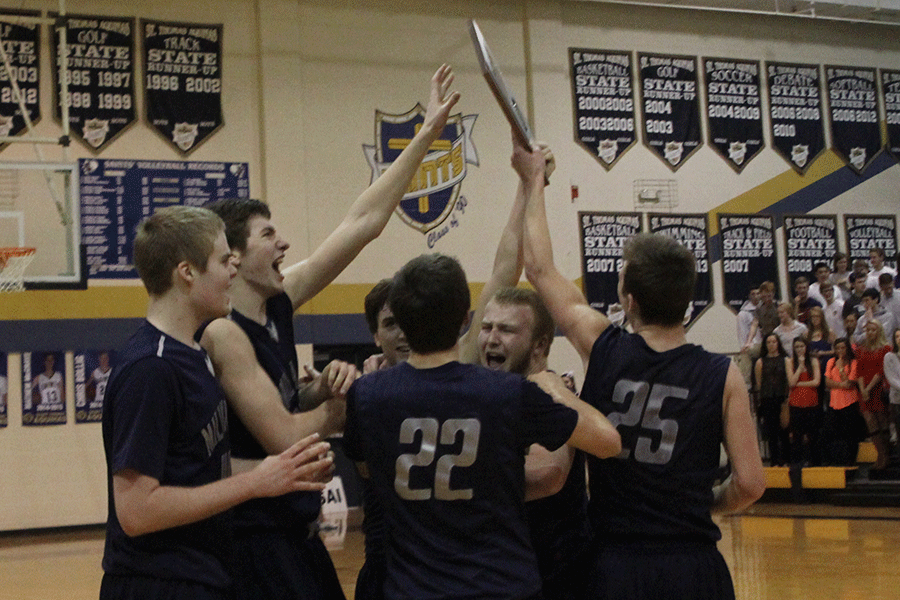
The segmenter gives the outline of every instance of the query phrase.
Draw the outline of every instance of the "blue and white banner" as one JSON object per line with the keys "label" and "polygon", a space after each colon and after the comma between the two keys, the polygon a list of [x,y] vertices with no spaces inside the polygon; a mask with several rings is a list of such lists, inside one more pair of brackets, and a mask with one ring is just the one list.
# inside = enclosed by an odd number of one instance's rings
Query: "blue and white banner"
{"label": "blue and white banner", "polygon": [[74,358],[75,404],[75,423],[82,423],[100,422],[102,418],[103,403],[106,387],[114,366],[115,356],[112,351],[102,350],[85,350],[75,353]]}
{"label": "blue and white banner", "polygon": [[65,352],[27,352],[22,354],[22,425],[28,426],[61,425],[66,423],[65,366]]}

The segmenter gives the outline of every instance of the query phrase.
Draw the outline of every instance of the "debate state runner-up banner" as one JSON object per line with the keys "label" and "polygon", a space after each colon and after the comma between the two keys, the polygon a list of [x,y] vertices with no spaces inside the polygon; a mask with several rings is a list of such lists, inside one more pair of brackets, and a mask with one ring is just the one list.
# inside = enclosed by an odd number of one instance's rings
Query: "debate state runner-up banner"
{"label": "debate state runner-up banner", "polygon": [[630,148],[634,145],[637,139],[631,59],[631,53],[579,48],[569,48],[573,96],[575,127],[575,141],[595,158],[607,171]]}
{"label": "debate state runner-up banner", "polygon": [[721,256],[724,298],[727,306],[737,314],[746,300],[750,290],[756,288],[765,281],[771,281],[776,287],[776,299],[781,297],[778,292],[779,284],[775,242],[774,219],[771,215],[757,214],[718,214],[718,220],[720,237],[722,248]]}
{"label": "debate state runner-up banner", "polygon": [[732,59],[708,58],[703,60],[704,67],[709,143],[735,171],[741,172],[751,159],[757,155],[764,146],[760,81],[760,66],[758,62]]}
{"label": "debate state runner-up banner", "polygon": [[766,66],[771,130],[773,147],[800,174],[804,174],[811,164],[825,150],[824,123],[824,107],[820,84],[820,70],[818,65],[769,62]]}
{"label": "debate state runner-up banner", "polygon": [[618,274],[623,265],[623,249],[628,240],[642,230],[641,213],[578,212],[582,245],[582,268],[584,293],[589,304],[594,308],[608,315],[610,305],[618,302]]}
{"label": "debate state runner-up banner", "polygon": [[[27,125],[20,106],[20,99],[24,104],[32,124],[39,122],[41,117],[40,100],[40,27],[36,24],[0,22],[0,37],[3,41],[4,49],[9,60],[11,74],[0,60],[0,136],[16,136],[26,131]],[[19,16],[35,17],[40,15],[37,11],[22,11],[0,10],[0,14],[14,19]],[[21,96],[17,96],[12,84],[13,79],[18,86]],[[0,144],[1,150],[9,144]]]}
{"label": "debate state runner-up banner", "polygon": [[702,144],[697,65],[697,57],[638,53],[644,143],[675,172]]}
{"label": "debate state runner-up banner", "polygon": [[857,215],[844,215],[845,233],[847,242],[850,264],[857,259],[869,261],[871,249],[880,248],[885,251],[885,264],[896,269],[897,235],[896,215]]}
{"label": "debate state runner-up banner", "polygon": [[678,241],[694,254],[696,259],[697,279],[687,324],[689,327],[713,303],[713,285],[711,273],[709,266],[708,217],[704,212],[699,214],[679,214],[649,215],[649,231],[671,237]]}
{"label": "debate state runner-up banner", "polygon": [[880,71],[881,79],[882,93],[884,101],[885,117],[887,136],[887,142],[886,149],[896,160],[900,160],[900,71],[883,69]]}
{"label": "debate state runner-up banner", "polygon": [[793,290],[794,281],[801,276],[806,277],[811,283],[815,282],[814,265],[822,261],[832,268],[834,256],[838,249],[837,220],[836,215],[799,214],[797,215],[784,215],[782,228],[785,242],[785,258],[789,284]]}
{"label": "debate state runner-up banner", "polygon": [[855,67],[827,66],[825,68],[829,100],[832,146],[854,171],[861,174],[882,149],[881,133],[879,124],[875,69]]}

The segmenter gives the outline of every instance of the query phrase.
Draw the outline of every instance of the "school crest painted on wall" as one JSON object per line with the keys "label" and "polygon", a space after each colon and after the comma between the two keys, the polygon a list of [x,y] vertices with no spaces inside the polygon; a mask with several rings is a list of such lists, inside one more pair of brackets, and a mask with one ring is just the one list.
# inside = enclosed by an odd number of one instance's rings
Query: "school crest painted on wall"
{"label": "school crest painted on wall", "polygon": [[[424,234],[442,224],[451,213],[459,195],[462,182],[466,175],[468,164],[479,166],[477,152],[471,140],[471,132],[478,115],[450,115],[444,130],[428,151],[396,211],[403,221]],[[363,145],[363,150],[372,172],[372,182],[382,175],[410,142],[424,121],[425,108],[418,103],[413,109],[404,114],[397,115],[376,111],[374,146]]]}

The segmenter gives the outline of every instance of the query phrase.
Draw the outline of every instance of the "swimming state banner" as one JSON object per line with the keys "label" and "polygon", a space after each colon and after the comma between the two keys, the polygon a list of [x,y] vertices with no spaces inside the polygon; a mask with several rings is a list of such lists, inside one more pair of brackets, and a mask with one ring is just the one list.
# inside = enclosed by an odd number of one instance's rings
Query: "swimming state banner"
{"label": "swimming state banner", "polygon": [[785,256],[788,281],[792,288],[797,277],[802,276],[808,278],[811,283],[816,281],[813,269],[816,263],[823,262],[831,267],[838,246],[837,219],[836,215],[784,215],[782,228],[785,242]]}
{"label": "swimming state banner", "polygon": [[713,302],[713,283],[709,266],[708,217],[704,212],[697,214],[683,214],[649,215],[649,231],[672,237],[693,253],[696,259],[697,277],[694,294],[687,318],[686,325],[690,326]]}
{"label": "swimming state banner", "polygon": [[575,141],[595,158],[606,170],[610,169],[624,153],[634,145],[637,139],[631,53],[579,48],[569,48],[569,55],[573,94]]}
{"label": "swimming state banner", "polygon": [[775,243],[774,218],[770,215],[755,214],[751,215],[718,214],[718,221],[722,251],[721,256],[724,298],[726,305],[737,314],[746,299],[750,290],[755,288],[765,281],[774,282],[776,289],[776,297],[780,297],[778,291],[779,285],[778,268]]}
{"label": "swimming state banner", "polygon": [[608,315],[610,305],[618,303],[618,274],[623,265],[623,249],[629,239],[642,231],[642,219],[639,213],[578,212],[582,246],[582,259],[583,289],[588,303],[594,308]]}
{"label": "swimming state banner", "polygon": [[855,172],[861,174],[881,151],[882,145],[878,108],[875,69],[869,68],[832,66],[825,66],[828,93],[832,143],[835,150]]}
{"label": "swimming state banner", "polygon": [[886,150],[896,159],[900,161],[900,71],[882,69],[880,72],[882,93],[884,103],[887,138]]}
{"label": "swimming state banner", "polygon": [[820,69],[818,65],[770,62],[766,64],[771,130],[774,149],[799,173],[803,174],[817,157],[825,150],[825,144],[823,113],[824,107],[820,84]]}
{"label": "swimming state banner", "polygon": [[897,252],[897,227],[895,215],[845,215],[845,237],[847,241],[850,264],[857,259],[869,260],[869,254],[872,249],[879,248],[883,249],[885,253],[885,264],[893,268],[897,266],[894,259]]}
{"label": "swimming state banner", "polygon": [[732,59],[708,58],[703,60],[705,83],[709,143],[738,174],[764,147],[760,80],[760,66],[758,62]]}

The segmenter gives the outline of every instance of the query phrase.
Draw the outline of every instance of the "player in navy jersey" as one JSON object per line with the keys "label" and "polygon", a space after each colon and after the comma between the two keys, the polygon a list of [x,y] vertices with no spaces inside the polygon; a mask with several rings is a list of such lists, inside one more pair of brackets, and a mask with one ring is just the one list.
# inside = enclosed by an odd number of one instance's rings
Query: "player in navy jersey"
{"label": "player in navy jersey", "polygon": [[[308,258],[281,271],[288,244],[276,233],[268,207],[258,200],[230,199],[208,205],[224,219],[229,243],[240,261],[234,286],[232,318],[216,320],[206,328],[201,342],[210,355],[232,408],[233,455],[238,466],[248,465],[314,431],[326,436],[342,430],[344,419],[344,395],[357,374],[355,368],[340,361],[331,362],[309,388],[300,386],[293,330],[293,312],[331,283],[371,240],[383,230],[432,144],[439,136],[460,94],[448,91],[453,79],[452,70],[445,65],[438,69],[431,81],[430,99],[421,128],[394,163],[352,204],[346,217]],[[238,556],[236,590],[246,597],[322,600],[340,599],[344,597],[333,564],[315,529],[321,503],[319,494],[303,494],[292,497],[248,503],[236,509],[236,543],[242,550]]]}
{"label": "player in navy jersey", "polygon": [[134,262],[150,297],[146,321],[131,338],[107,385],[102,426],[108,473],[109,509],[100,598],[226,599],[230,595],[231,525],[228,509],[246,500],[304,490],[321,490],[331,473],[332,459],[326,456],[329,447],[315,435],[294,445],[280,455],[267,458],[255,470],[230,476],[227,404],[205,353],[193,338],[201,323],[229,312],[229,289],[236,272],[220,218],[204,208],[172,207],[158,211],[139,226],[134,245]]}
{"label": "player in navy jersey", "polygon": [[[694,255],[674,240],[660,235],[638,235],[626,246],[618,296],[634,334],[612,326],[605,316],[589,306],[581,292],[554,265],[543,195],[543,158],[540,152],[530,152],[514,142],[513,165],[527,189],[525,228],[525,272],[561,328],[586,363],[586,376],[580,397],[609,416],[621,435],[623,450],[619,456],[602,461],[589,457],[590,515],[598,538],[589,569],[588,597],[621,600],[652,598],[717,599],[734,597],[730,574],[715,544],[721,534],[711,518],[711,511],[735,511],[747,507],[763,493],[765,484],[746,387],[738,369],[724,356],[712,354],[686,341],[682,320],[695,288],[696,272]],[[722,443],[731,463],[731,478],[715,489]]]}
{"label": "player in navy jersey", "polygon": [[[348,398],[345,445],[349,458],[356,460],[364,477],[370,477],[385,514],[387,541],[387,576],[383,594],[387,599],[539,598],[541,585],[524,515],[524,454],[533,442],[553,450],[566,442],[605,457],[619,452],[619,439],[606,418],[574,397],[554,374],[543,372],[525,380],[519,376],[460,363],[458,336],[469,312],[469,291],[462,269],[454,259],[440,255],[424,255],[407,263],[394,278],[388,302],[412,350],[407,362],[365,376],[352,386]],[[552,397],[532,382],[546,386]]]}

